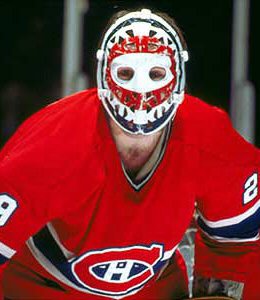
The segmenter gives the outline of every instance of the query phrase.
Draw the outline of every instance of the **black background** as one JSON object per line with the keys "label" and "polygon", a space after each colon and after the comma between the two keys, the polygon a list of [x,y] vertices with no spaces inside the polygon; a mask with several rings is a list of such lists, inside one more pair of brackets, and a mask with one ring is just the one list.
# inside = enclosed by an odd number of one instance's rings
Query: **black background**
{"label": "black background", "polygon": [[[0,0],[0,26],[1,30],[0,67],[0,92],[1,140],[2,145],[23,120],[43,106],[59,98],[61,94],[61,76],[63,9],[64,4],[62,0]],[[221,107],[229,112],[231,49],[232,12],[233,0],[169,1],[171,0],[143,1],[89,0],[89,9],[85,17],[84,34],[84,58],[82,69],[88,74],[91,86],[95,86],[95,54],[100,36],[108,20],[115,11],[127,8],[147,7],[166,12],[175,19],[183,31],[187,41],[190,57],[187,67],[187,86],[189,92],[203,99],[207,102]],[[256,144],[260,146],[260,133],[259,122],[260,110],[259,106],[260,80],[258,73],[260,47],[258,43],[259,29],[259,0],[252,0],[250,14],[249,67],[249,79],[254,85],[256,89],[256,101],[257,105],[256,120],[257,129]],[[14,112],[15,112],[15,120],[10,119]],[[9,124],[8,128],[3,126]]]}

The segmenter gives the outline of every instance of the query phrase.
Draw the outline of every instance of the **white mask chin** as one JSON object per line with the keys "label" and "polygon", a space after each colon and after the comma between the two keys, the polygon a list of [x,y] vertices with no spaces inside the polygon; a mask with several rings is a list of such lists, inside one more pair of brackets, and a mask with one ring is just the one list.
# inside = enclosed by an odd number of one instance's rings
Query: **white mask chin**
{"label": "white mask chin", "polygon": [[[130,91],[141,93],[146,93],[151,91],[156,90],[168,84],[174,77],[171,71],[171,60],[169,56],[163,54],[149,53],[131,53],[119,56],[114,59],[111,64],[111,74],[112,78],[117,85],[126,89]],[[120,67],[129,67],[134,70],[134,76],[129,80],[123,80],[118,77],[117,72]],[[166,73],[164,77],[160,80],[152,80],[149,75],[150,70],[155,67],[160,67],[165,69]]]}

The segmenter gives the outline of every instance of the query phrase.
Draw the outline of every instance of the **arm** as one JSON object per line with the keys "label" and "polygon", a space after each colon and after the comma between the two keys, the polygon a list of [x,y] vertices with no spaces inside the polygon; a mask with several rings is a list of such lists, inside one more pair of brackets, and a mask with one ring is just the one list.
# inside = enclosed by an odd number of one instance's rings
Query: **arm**
{"label": "arm", "polygon": [[[0,278],[1,282],[2,282],[3,272],[8,265],[8,263],[21,247],[29,237],[29,236],[35,232],[40,228],[41,224],[41,219],[33,218],[28,205],[21,198],[16,191],[13,190],[3,177],[0,171]],[[0,299],[4,299],[3,298],[2,284],[0,284]]]}
{"label": "arm", "polygon": [[202,232],[198,232],[196,239],[195,276],[193,289],[196,296],[209,295],[224,295],[232,297],[235,299],[257,299],[259,291],[256,281],[259,280],[260,272],[259,263],[260,259],[259,250],[259,243],[258,241],[234,243],[235,242],[221,241],[221,242],[209,237]]}
{"label": "arm", "polygon": [[260,157],[259,150],[246,142],[233,130],[227,117],[223,113],[218,122],[217,130],[213,133],[214,143],[201,153],[201,170],[200,179],[203,184],[200,188],[200,193],[198,197],[197,210],[198,215],[197,219],[198,231],[195,243],[195,268],[194,295],[198,296],[207,295],[225,295],[244,300],[259,299],[259,288],[257,283],[260,277],[260,250],[259,246],[260,206],[259,182],[260,176]]}

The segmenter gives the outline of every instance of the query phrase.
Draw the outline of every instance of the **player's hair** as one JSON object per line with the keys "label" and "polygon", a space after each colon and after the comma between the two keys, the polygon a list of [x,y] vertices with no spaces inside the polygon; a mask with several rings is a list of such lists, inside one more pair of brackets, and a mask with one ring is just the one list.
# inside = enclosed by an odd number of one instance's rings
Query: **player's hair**
{"label": "player's hair", "polygon": [[[187,44],[182,31],[178,25],[175,19],[167,14],[168,13],[157,11],[153,11],[153,13],[157,15],[166,21],[177,33],[180,39],[182,46],[184,50],[187,50]],[[131,12],[135,11],[137,10],[129,9],[125,9],[127,10],[123,10],[119,11],[112,15],[107,24],[101,36],[101,38],[99,41],[99,47],[100,47],[105,34],[112,24],[115,23],[116,20]]]}

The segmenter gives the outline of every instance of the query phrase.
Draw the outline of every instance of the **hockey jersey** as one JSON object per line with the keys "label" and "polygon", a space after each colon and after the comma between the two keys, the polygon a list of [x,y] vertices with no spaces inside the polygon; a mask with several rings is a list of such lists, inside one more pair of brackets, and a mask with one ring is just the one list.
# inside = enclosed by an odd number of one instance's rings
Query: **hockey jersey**
{"label": "hockey jersey", "polygon": [[[5,296],[12,299],[84,299],[133,299],[162,299],[181,298],[187,293],[183,262],[176,250],[196,211],[199,232],[196,241],[195,274],[202,277],[230,280],[244,284],[243,299],[258,299],[256,280],[260,278],[259,228],[260,218],[259,180],[260,160],[259,151],[240,137],[232,127],[226,114],[219,109],[187,94],[183,103],[179,108],[171,128],[167,128],[167,132],[162,149],[154,168],[141,180],[134,182],[124,169],[112,138],[102,106],[98,99],[96,89],[90,89],[62,99],[44,108],[24,122],[2,150],[0,157],[0,257],[3,271],[2,284]],[[163,283],[166,276],[168,284]]]}

